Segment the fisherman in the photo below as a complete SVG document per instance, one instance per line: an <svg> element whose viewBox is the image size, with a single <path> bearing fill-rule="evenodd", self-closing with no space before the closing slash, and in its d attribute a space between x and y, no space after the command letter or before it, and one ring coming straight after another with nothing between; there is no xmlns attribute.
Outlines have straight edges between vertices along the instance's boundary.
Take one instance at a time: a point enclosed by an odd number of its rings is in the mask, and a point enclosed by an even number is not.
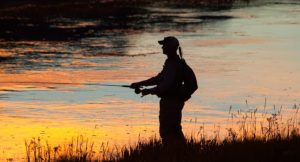
<svg viewBox="0 0 300 162"><path fill-rule="evenodd" d="M177 52L177 48L181 52L178 39L172 36L169 36L157 42L162 46L163 55L164 53L167 57L162 70L158 75L146 80L138 82L132 83L131 86L133 88L139 88L145 86L157 85L153 88L143 89L141 90L142 96L150 94L156 95L161 98L160 101L159 122L160 124L159 131L163 144L178 143L185 143L185 139L183 134L181 125L182 111L185 101L181 96L180 91L182 87L183 69L182 61Z"/></svg>

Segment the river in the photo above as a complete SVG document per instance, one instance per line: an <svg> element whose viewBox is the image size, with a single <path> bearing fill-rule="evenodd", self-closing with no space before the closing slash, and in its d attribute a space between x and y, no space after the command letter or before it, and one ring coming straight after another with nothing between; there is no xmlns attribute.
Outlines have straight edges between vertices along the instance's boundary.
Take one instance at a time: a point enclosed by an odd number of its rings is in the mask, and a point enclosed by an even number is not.
<svg viewBox="0 0 300 162"><path fill-rule="evenodd" d="M98 84L111 84L122 85L146 79L157 74L161 69L166 58L161 52L161 46L156 42L166 36L176 36L179 40L187 63L193 68L198 80L199 88L190 100L186 103L183 113L183 129L186 135L197 132L200 126L205 125L209 128L226 122L230 116L228 111L246 110L257 108L261 111L265 104L266 109L271 112L278 107L282 107L287 110L300 103L300 52L300 4L272 4L214 11L210 11L193 8L161 8L155 7L143 8L143 11L130 14L123 17L111 17L95 19L55 18L49 20L53 28L77 31L84 29L90 29L85 31L86 36L79 39L59 40L46 40L33 39L13 40L1 39L0 44L0 150L0 162L9 158L18 159L25 158L24 139L29 140L33 137L39 137L47 141L54 146L79 135L83 135L99 143L107 141L114 145L132 144L139 139L146 139L151 136L158 135L158 123L159 99L155 96L147 96L142 98L131 89L122 87L102 86ZM50 34L49 39L56 36ZM35 24L26 24L31 27Z"/></svg>

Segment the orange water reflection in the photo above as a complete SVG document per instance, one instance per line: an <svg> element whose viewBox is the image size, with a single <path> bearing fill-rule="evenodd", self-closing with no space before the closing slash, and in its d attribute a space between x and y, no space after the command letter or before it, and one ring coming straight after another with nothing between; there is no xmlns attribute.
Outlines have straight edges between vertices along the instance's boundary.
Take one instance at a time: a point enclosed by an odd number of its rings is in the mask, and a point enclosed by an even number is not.
<svg viewBox="0 0 300 162"><path fill-rule="evenodd" d="M12 114L1 113L1 119L0 126L2 134L0 138L4 140L0 145L0 149L6 150L2 154L2 160L8 158L21 159L25 157L24 144L25 139L29 140L33 137L38 138L39 136L42 140L47 141L53 146L65 143L70 141L72 137L76 137L82 135L95 142L96 147L100 146L101 142L108 142L113 145L133 144L138 138L145 139L156 134L158 137L158 104L151 102L143 102L131 100L124 100L112 97L84 104L78 104L47 102L32 102L0 101L0 107L7 108L16 108ZM194 110L203 115L203 117L197 119L186 116L183 119L183 128L187 135L195 133L199 128L199 124L213 121L219 123L225 122L226 118L215 117L211 117L211 114L218 114L222 116L226 115L226 113L211 109L190 104L186 104L186 109L190 111ZM78 118L72 114L85 114L91 118ZM207 133L211 132L213 126L207 126ZM46 115L41 109L47 111L52 111ZM198 120L195 125L195 120Z"/></svg>
<svg viewBox="0 0 300 162"><path fill-rule="evenodd" d="M91 125L87 123L83 123L73 122L62 120L57 121L49 120L38 120L38 121L27 118L23 118L1 117L1 124L0 122L1 133L0 140L1 138L0 150L2 150L0 154L0 161L5 161L9 158L18 159L18 161L23 161L26 156L24 149L25 149L25 140L29 140L34 137L35 138L40 138L44 145L47 141L53 147L66 143L68 144L72 138L75 138L82 135L95 143L95 149L98 150L102 142L104 143L109 142L109 145L127 145L134 141L140 135L141 139L152 135L154 130L156 129L155 126L126 126L128 127L116 126L113 127L109 126L101 126Z"/></svg>
<svg viewBox="0 0 300 162"><path fill-rule="evenodd" d="M133 78L137 78L141 77L141 72L135 72L129 71L125 69L121 70L116 70L103 71L89 70L79 70L73 71L75 70L56 71L52 70L42 71L27 71L23 73L10 73L0 72L0 76L1 80L0 89L7 89L7 88L15 90L19 90L26 86L39 87L64 86L62 87L69 86L81 86L87 83L101 83L109 81L114 82L127 82L125 83L131 82Z"/></svg>

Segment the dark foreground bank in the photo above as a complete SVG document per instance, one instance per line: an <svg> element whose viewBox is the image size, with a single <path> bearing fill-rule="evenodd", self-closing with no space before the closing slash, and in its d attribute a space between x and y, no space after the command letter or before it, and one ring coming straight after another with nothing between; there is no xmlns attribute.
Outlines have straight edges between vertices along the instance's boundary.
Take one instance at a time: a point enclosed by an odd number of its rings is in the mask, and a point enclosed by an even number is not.
<svg viewBox="0 0 300 162"><path fill-rule="evenodd" d="M177 162L220 162L224 161L237 162L256 162L260 161L267 162L273 162L300 161L300 147L299 149L300 140L299 136L295 136L288 139L283 139L281 138L268 140L262 139L250 139L241 141L237 140L231 141L225 140L219 143L215 140L203 140L197 141L193 140L189 140L186 146L179 147L179 146L166 147L162 146L159 141L151 141L137 145L135 148L127 149L124 150L122 155L112 160L108 160L106 161L142 162L140 161L149 162L164 162L168 161Z"/></svg>

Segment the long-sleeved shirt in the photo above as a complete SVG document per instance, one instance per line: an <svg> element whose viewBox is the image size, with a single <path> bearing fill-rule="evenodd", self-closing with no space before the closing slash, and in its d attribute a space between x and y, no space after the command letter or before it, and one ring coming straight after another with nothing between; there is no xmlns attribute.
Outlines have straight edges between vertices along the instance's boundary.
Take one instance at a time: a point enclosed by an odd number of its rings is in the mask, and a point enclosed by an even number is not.
<svg viewBox="0 0 300 162"><path fill-rule="evenodd" d="M162 71L157 75L147 80L140 82L143 85L148 86L153 85L157 85L157 86L151 89L151 93L157 95L162 98L172 96L179 96L181 85L182 87L182 74L183 76L182 68L183 70L181 60L178 55L170 57L165 61Z"/></svg>

